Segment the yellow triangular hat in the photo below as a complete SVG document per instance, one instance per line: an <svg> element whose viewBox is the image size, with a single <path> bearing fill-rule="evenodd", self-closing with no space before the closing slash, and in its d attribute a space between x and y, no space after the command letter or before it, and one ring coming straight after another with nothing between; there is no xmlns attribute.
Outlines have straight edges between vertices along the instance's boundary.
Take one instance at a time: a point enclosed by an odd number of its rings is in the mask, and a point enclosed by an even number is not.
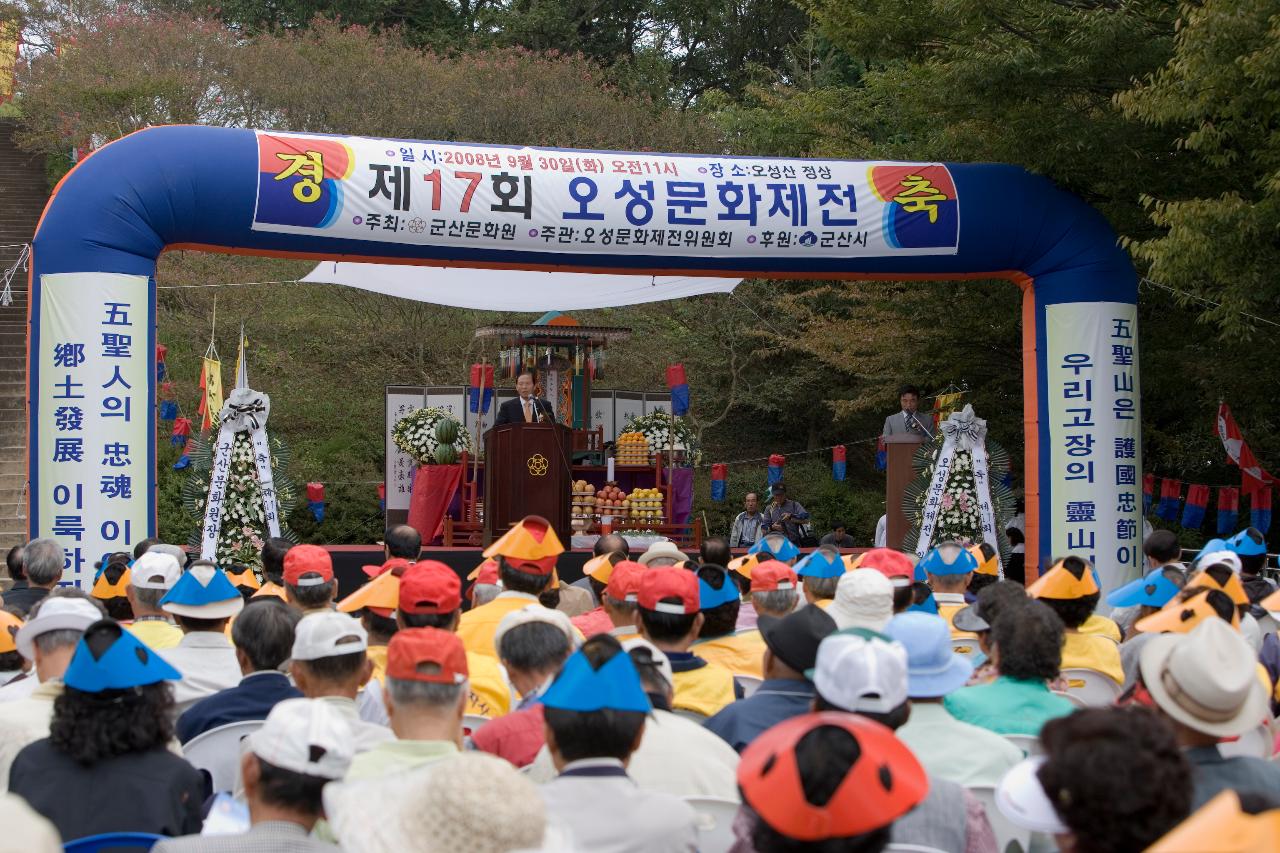
<svg viewBox="0 0 1280 853"><path fill-rule="evenodd" d="M1073 559L1069 557L1057 561L1051 569L1027 588L1027 595L1033 598L1046 598L1058 600L1066 600L1075 599L1101 592L1089 562L1080 558ZM1076 575L1072 568L1067 568L1066 560L1079 560L1080 576Z"/></svg>
<svg viewBox="0 0 1280 853"><path fill-rule="evenodd" d="M268 580L268 582L250 596L250 598L254 598L268 596L273 596L285 601L287 601L287 597L283 587Z"/></svg>
<svg viewBox="0 0 1280 853"><path fill-rule="evenodd" d="M1147 849L1147 853L1263 853L1280 849L1280 809L1274 809L1255 815L1245 814L1240 807L1238 796L1233 790L1224 790Z"/></svg>
<svg viewBox="0 0 1280 853"><path fill-rule="evenodd" d="M91 591L92 597L103 601L126 596L131 579L131 569L126 569L117 580L115 584L111 584L107 579L105 570L99 574Z"/></svg>
<svg viewBox="0 0 1280 853"><path fill-rule="evenodd" d="M975 574L995 576L999 576L999 560L998 553L994 552L990 558L985 557L981 544L975 544L967 548L978 563L978 567L975 571ZM1057 597L1055 596L1045 596L1048 597Z"/></svg>
<svg viewBox="0 0 1280 853"><path fill-rule="evenodd" d="M1207 618L1220 618L1218 613L1207 599L1209 590L1206 590L1184 601L1175 598L1159 611L1137 621L1134 626L1136 630L1145 633L1188 633ZM1231 626L1239 631L1238 613L1232 611Z"/></svg>
<svg viewBox="0 0 1280 853"><path fill-rule="evenodd" d="M1207 587L1225 592L1237 606L1248 604L1249 600L1238 575L1234 572L1229 572L1225 583L1221 583L1211 574L1205 568L1188 578L1187 588L1198 586ZM1219 575L1223 572L1219 570Z"/></svg>
<svg viewBox="0 0 1280 853"><path fill-rule="evenodd" d="M614 566L624 558L621 552L610 552L592 558L584 564L583 573L601 583L607 584L611 578Z"/></svg>
<svg viewBox="0 0 1280 853"><path fill-rule="evenodd" d="M246 567L243 572L236 574L226 569L226 574L229 581L235 586L242 586L251 588L255 590L261 589L261 584L252 568Z"/></svg>
<svg viewBox="0 0 1280 853"><path fill-rule="evenodd" d="M337 604L337 610L344 612L353 612L366 608L380 608L386 610L395 610L398 606L400 578L395 572L386 571L362 586Z"/></svg>
<svg viewBox="0 0 1280 853"><path fill-rule="evenodd" d="M530 515L518 522L507 532L482 552L485 558L500 556L513 560L532 563L551 560L563 553L565 549L551 524L543 517Z"/></svg>
<svg viewBox="0 0 1280 853"><path fill-rule="evenodd" d="M755 567L760 562L757 554L750 554L745 556L736 558L729 561L726 568L745 577L750 578Z"/></svg>

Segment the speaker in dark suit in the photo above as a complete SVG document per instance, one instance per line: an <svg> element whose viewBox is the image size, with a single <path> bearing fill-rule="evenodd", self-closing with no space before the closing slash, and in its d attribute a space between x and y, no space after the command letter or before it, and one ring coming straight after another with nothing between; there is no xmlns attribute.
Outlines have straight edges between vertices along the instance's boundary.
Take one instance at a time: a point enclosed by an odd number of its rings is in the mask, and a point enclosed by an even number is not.
<svg viewBox="0 0 1280 853"><path fill-rule="evenodd" d="M499 407L494 424L496 426L511 423L521 423L526 422L524 402L520 397L503 402ZM530 413L529 422L554 421L554 413L548 401L542 398L530 397Z"/></svg>

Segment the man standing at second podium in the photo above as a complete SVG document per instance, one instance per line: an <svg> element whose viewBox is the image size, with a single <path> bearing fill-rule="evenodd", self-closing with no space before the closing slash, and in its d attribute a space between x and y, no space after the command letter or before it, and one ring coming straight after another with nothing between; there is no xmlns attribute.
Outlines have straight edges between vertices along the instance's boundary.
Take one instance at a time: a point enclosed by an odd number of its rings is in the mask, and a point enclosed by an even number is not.
<svg viewBox="0 0 1280 853"><path fill-rule="evenodd" d="M534 395L534 375L528 371L522 371L517 378L516 383L517 398L504 402L499 408L494 425L497 426L509 423L532 423L546 421L554 421L554 416L549 402Z"/></svg>
<svg viewBox="0 0 1280 853"><path fill-rule="evenodd" d="M917 437L921 442L933 439L932 417L926 415L922 416L918 413L919 390L915 385L905 385L900 390L901 412L888 416L884 422L883 435L887 437L908 435Z"/></svg>

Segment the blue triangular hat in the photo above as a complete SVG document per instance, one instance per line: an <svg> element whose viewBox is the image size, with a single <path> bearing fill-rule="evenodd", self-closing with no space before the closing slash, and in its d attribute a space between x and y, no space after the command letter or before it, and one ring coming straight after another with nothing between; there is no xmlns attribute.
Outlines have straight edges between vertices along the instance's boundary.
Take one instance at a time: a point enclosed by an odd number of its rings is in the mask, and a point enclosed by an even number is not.
<svg viewBox="0 0 1280 853"><path fill-rule="evenodd" d="M918 604L914 603L907 608L907 612L921 612L939 615L939 609L935 598L931 592L930 594L923 602Z"/></svg>
<svg viewBox="0 0 1280 853"><path fill-rule="evenodd" d="M732 601L740 601L738 587L726 572L724 578L724 582L719 590L714 589L705 579L699 578L699 610L708 610Z"/></svg>
<svg viewBox="0 0 1280 853"><path fill-rule="evenodd" d="M799 556L799 550L797 546L788 539L783 538L783 543L776 553L770 549L766 542L766 537L763 536L748 549L748 554L769 553L776 559L783 562L787 562Z"/></svg>
<svg viewBox="0 0 1280 853"><path fill-rule="evenodd" d="M216 619L229 617L239 612L243 607L243 597L221 569L210 566L195 566L184 573L160 601L160 605L165 611L194 618Z"/></svg>
<svg viewBox="0 0 1280 853"><path fill-rule="evenodd" d="M920 561L917 566L917 574L922 571L937 576L966 574L978 570L978 562L972 553L958 543L942 543L929 551ZM953 549L957 552L955 558L949 563L942 554L942 548Z"/></svg>
<svg viewBox="0 0 1280 853"><path fill-rule="evenodd" d="M1175 583L1166 577L1163 568L1156 568L1143 577L1136 579L1112 591L1106 598L1106 603L1113 607L1126 607L1142 605L1158 608L1162 608L1178 594L1180 589Z"/></svg>
<svg viewBox="0 0 1280 853"><path fill-rule="evenodd" d="M557 678L540 700L547 707L579 712L607 710L650 712L651 705L629 654L621 650L596 671L586 656L580 649L569 657Z"/></svg>
<svg viewBox="0 0 1280 853"><path fill-rule="evenodd" d="M79 642L63 677L64 685L84 692L97 693L109 689L127 689L156 683L166 680L181 680L182 674L165 660L113 620L105 619L90 625ZM87 641L91 636L105 631L115 633L115 638L99 658L95 658Z"/></svg>
<svg viewBox="0 0 1280 853"><path fill-rule="evenodd" d="M847 567L837 553L834 559L830 558L819 549L812 552L794 566L796 574L803 577L828 578L843 576Z"/></svg>
<svg viewBox="0 0 1280 853"><path fill-rule="evenodd" d="M1226 548L1241 556L1254 556L1266 554L1266 544L1264 535L1255 528L1251 527L1237 533L1226 542Z"/></svg>

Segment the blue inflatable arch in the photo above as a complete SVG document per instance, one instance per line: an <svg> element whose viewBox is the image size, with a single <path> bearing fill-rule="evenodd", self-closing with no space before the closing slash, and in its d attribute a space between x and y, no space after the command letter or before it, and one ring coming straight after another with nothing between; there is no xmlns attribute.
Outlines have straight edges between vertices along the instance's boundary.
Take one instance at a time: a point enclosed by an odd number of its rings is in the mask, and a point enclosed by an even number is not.
<svg viewBox="0 0 1280 853"><path fill-rule="evenodd" d="M543 149L260 132L243 129L177 126L142 130L98 150L68 173L51 198L33 240L28 374L30 534L60 538L73 571L155 532L155 274L157 257L171 247L305 258L527 269L846 279L1011 279L1023 292L1027 564L1072 552L1093 557L1108 589L1139 572L1142 506L1135 272L1103 216L1046 180L1013 166L790 160Z"/></svg>

